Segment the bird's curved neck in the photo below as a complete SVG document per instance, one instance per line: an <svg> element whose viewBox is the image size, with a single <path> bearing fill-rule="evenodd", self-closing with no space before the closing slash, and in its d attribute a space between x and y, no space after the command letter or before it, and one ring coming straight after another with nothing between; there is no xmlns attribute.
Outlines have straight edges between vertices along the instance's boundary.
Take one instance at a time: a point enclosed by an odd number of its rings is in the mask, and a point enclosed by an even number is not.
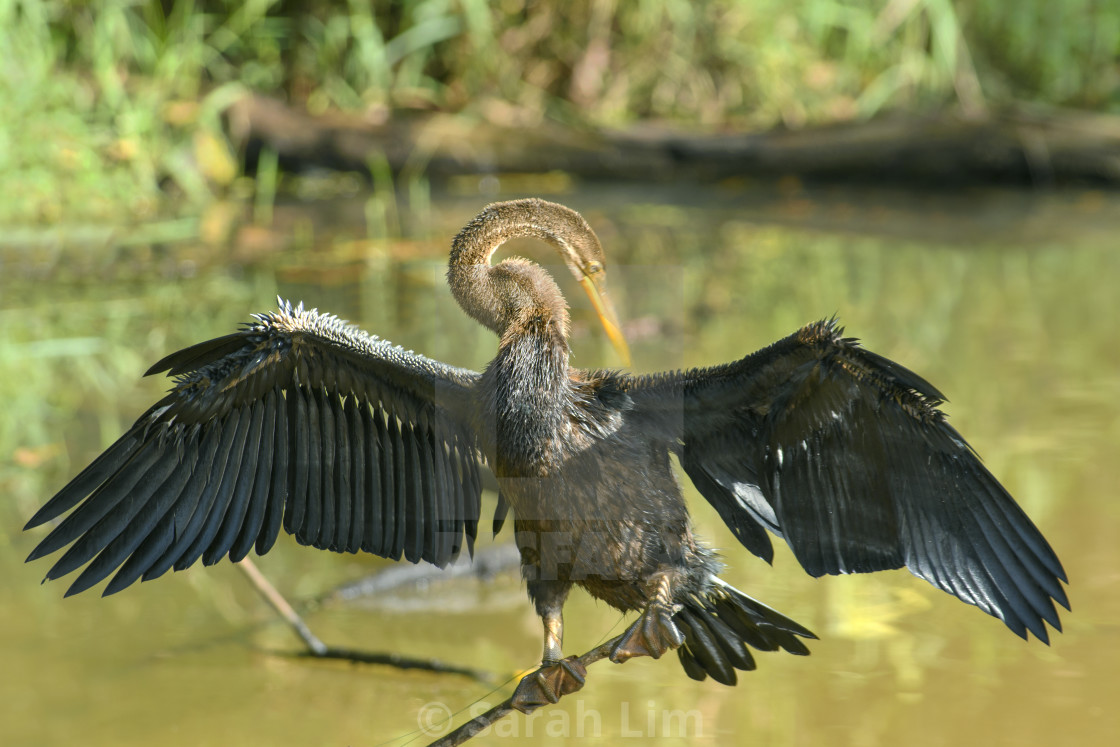
<svg viewBox="0 0 1120 747"><path fill-rule="evenodd" d="M460 268L480 265L489 266L492 255L506 241L519 237L534 237L545 241L558 250L566 261L564 249L572 233L592 233L578 213L562 206L535 199L490 204L465 226L453 240L449 264L449 274Z"/></svg>
<svg viewBox="0 0 1120 747"><path fill-rule="evenodd" d="M537 237L554 247L565 264L571 264L573 242L597 240L591 230L579 215L567 208L540 200L531 199L492 204L467 224L453 240L447 278L453 294L466 313L504 338L511 333L529 332L547 327L551 334L557 334L567 349L568 317L567 305L553 279L539 266L523 260L510 259L492 267L490 263L494 252L508 240L520 237Z"/></svg>

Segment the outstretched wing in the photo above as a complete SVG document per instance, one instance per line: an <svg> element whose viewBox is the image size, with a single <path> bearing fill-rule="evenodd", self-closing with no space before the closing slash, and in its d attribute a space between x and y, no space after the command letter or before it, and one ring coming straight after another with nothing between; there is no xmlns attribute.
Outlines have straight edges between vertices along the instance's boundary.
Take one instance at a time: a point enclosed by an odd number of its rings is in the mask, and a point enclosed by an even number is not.
<svg viewBox="0 0 1120 747"><path fill-rule="evenodd" d="M36 513L25 528L38 526L77 506L36 548L27 560L37 559L74 543L46 575L53 580L89 563L66 593L82 592L119 568L105 594L201 561L211 565L227 555L236 562L254 546L262 554L272 547L281 526L301 543L341 552L362 550L388 558L445 564L459 553L464 535L472 547L480 509L479 458L467 411L477 373L447 366L396 347L337 319L282 302L279 311L262 315L239 332L193 346L168 356L146 372L177 376L174 388L128 431Z"/></svg>
<svg viewBox="0 0 1120 747"><path fill-rule="evenodd" d="M944 396L918 375L860 346L831 320L819 322L737 362L714 368L638 378L630 383L635 412L676 442L683 469L747 549L770 562L774 553L767 531L784 538L810 575L868 572L906 566L916 575L999 618L1024 639L1029 631L1048 642L1045 621L1061 630L1053 600L1070 608L1061 581L1067 581L1063 568L1043 536L938 409Z"/></svg>

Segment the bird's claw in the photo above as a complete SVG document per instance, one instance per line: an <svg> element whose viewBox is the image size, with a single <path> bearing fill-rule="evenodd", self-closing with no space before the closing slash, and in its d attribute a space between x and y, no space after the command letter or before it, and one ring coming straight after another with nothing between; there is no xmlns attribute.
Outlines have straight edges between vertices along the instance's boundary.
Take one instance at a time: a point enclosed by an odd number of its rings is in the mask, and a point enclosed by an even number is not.
<svg viewBox="0 0 1120 747"><path fill-rule="evenodd" d="M511 707L527 715L540 706L557 703L560 698L579 690L584 686L587 668L574 657L570 657L553 664L547 664L522 678L512 697Z"/></svg>
<svg viewBox="0 0 1120 747"><path fill-rule="evenodd" d="M669 605L659 602L650 603L642 614L627 630L611 650L610 659L617 664L637 656L650 656L657 659L670 650L678 648L684 643L684 638L678 626L671 619L683 607L679 605Z"/></svg>

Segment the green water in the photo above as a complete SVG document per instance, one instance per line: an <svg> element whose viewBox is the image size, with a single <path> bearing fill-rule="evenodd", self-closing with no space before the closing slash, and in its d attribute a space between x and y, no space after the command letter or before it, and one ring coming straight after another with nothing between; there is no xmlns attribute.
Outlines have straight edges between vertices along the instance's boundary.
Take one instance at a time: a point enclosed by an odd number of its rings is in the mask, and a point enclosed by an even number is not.
<svg viewBox="0 0 1120 747"><path fill-rule="evenodd" d="M1115 499L1120 449L1120 197L1090 192L1039 194L979 192L945 196L731 185L707 190L590 189L555 197L584 212L607 246L612 293L627 324L637 371L712 364L741 356L814 319L835 313L868 346L920 372L948 395L951 419L1047 535L1070 573L1072 608L1051 647L1021 641L996 621L903 573L811 580L781 551L772 569L743 551L694 492L689 494L701 532L727 555L727 580L818 632L809 658L767 653L735 689L689 680L674 660L596 664L584 691L532 716L506 720L491 736L611 743L628 736L670 744L843 745L1109 745L1120 743L1120 648L1115 643L1120 609L1120 509ZM129 241L127 234L3 243L0 253L0 520L0 562L6 582L0 590L0 742L16 745L425 744L420 728L456 711L456 723L509 694L461 677L314 662L283 656L299 647L229 563L174 574L103 600L94 591L63 601L64 583L38 585L49 563L21 563L44 531L20 532L28 516L116 436L167 387L165 380L139 380L146 365L182 345L231 331L253 312L273 308L276 293L336 312L404 346L459 365L481 367L494 351L494 339L459 313L442 282L448 237L487 201L487 197L439 197L418 238L399 242L364 242L363 199L277 208L275 233L244 231L229 249ZM402 590L364 605L326 604L307 618L320 637L334 644L444 659L510 676L539 658L540 627L514 575L488 581L464 580ZM259 566L292 599L301 600L389 564L376 558L333 555L299 547L285 536ZM567 651L580 653L622 629L618 614L577 592L567 606ZM574 339L578 366L617 365L586 309L576 305ZM527 242L517 248L546 263L551 255Z"/></svg>

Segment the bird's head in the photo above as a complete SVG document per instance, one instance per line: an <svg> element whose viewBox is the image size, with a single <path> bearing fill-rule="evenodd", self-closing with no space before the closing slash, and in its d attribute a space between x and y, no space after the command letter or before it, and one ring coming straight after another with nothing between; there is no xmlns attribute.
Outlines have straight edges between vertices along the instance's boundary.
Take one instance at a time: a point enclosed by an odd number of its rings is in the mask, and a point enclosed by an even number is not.
<svg viewBox="0 0 1120 747"><path fill-rule="evenodd" d="M509 259L494 268L489 267L490 258L498 247L507 240L520 236L529 236L541 239L553 246L569 270L587 294L610 341L627 366L631 363L630 353L615 310L607 293L604 253L599 239L584 218L575 211L562 205L535 198L529 198L490 204L462 230L453 243L449 280L460 302L469 313L486 323L485 310L496 298L492 295L486 299L479 298L480 288L464 273L459 275L460 268L485 266L489 270L514 270ZM517 260L518 266L525 260Z"/></svg>

